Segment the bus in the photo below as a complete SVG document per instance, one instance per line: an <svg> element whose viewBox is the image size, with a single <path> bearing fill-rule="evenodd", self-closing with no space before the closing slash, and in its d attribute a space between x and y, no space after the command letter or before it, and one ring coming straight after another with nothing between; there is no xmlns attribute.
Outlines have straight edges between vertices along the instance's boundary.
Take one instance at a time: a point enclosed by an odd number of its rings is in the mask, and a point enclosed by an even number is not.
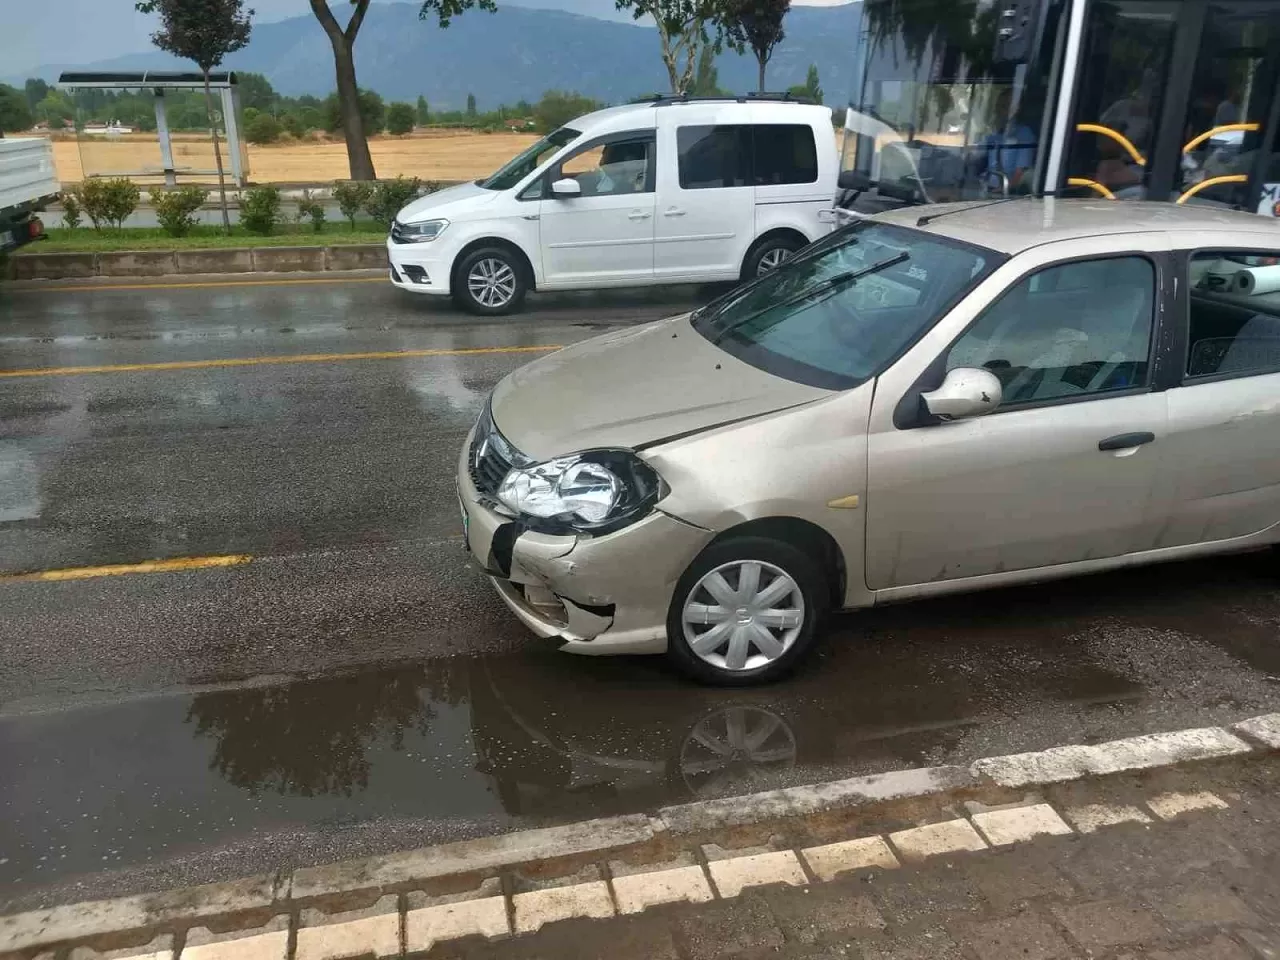
<svg viewBox="0 0 1280 960"><path fill-rule="evenodd" d="M863 0L852 97L845 117L837 209L843 220L908 204L984 199L1028 194L1113 200L1138 199L1214 205L1280 217L1280 160L1275 139L1280 122L1280 0Z"/></svg>

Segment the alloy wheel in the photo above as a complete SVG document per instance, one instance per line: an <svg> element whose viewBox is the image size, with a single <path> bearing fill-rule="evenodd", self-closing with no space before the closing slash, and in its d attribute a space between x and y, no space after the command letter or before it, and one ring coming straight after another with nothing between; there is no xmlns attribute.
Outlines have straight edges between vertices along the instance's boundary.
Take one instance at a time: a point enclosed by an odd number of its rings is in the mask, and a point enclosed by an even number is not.
<svg viewBox="0 0 1280 960"><path fill-rule="evenodd" d="M759 259L757 271L758 275L763 275L770 272L780 266L792 256L792 252L782 247L774 247L765 251Z"/></svg>
<svg viewBox="0 0 1280 960"><path fill-rule="evenodd" d="M477 261L472 265L467 277L468 288L473 298L484 307L493 308L501 308L510 303L516 293L517 281L515 272L509 264L497 258L486 258Z"/></svg>

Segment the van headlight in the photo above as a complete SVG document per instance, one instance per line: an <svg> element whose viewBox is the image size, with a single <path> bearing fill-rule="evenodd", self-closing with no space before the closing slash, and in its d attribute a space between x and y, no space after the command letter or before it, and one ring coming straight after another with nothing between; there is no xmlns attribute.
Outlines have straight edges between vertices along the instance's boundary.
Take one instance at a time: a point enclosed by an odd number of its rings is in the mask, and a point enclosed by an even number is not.
<svg viewBox="0 0 1280 960"><path fill-rule="evenodd" d="M410 243L428 242L437 238L450 223L445 218L417 223L397 223L397 238L399 242Z"/></svg>
<svg viewBox="0 0 1280 960"><path fill-rule="evenodd" d="M616 450L597 450L561 457L541 463L511 468L497 491L498 500L518 515L533 519L532 528L549 530L608 532L640 518L661 495L661 481L655 471L631 452Z"/></svg>

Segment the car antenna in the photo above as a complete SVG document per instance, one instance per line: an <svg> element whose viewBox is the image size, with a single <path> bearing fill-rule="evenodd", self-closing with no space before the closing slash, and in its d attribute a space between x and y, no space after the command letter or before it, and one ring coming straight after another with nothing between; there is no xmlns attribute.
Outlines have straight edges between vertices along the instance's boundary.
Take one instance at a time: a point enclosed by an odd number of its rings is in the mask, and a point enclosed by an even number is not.
<svg viewBox="0 0 1280 960"><path fill-rule="evenodd" d="M968 212L1027 198L1023 196L1018 197L1005 197L990 201L979 203L971 206L948 210L937 213L919 217L916 222L916 227L923 227L938 219L949 215Z"/></svg>

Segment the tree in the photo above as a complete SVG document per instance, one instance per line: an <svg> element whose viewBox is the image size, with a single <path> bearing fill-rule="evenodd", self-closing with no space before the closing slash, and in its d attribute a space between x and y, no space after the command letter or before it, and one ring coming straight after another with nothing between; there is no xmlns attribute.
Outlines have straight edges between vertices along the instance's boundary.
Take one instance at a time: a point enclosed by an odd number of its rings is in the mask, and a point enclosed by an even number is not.
<svg viewBox="0 0 1280 960"><path fill-rule="evenodd" d="M419 125L427 125L430 121L430 113L428 103L424 96L419 95L417 99L416 110L416 120Z"/></svg>
<svg viewBox="0 0 1280 960"><path fill-rule="evenodd" d="M663 62L667 69L672 93L685 94L692 85L702 46L709 46L717 53L721 48L730 14L729 0L616 0L617 9L631 11L635 20L652 17L656 25L661 46Z"/></svg>
<svg viewBox="0 0 1280 960"><path fill-rule="evenodd" d="M66 120L74 119L75 115L74 106L63 93L55 89L35 104L34 111L35 118L48 124L52 127L59 126Z"/></svg>
<svg viewBox="0 0 1280 960"><path fill-rule="evenodd" d="M807 99L819 104L823 104L823 92L820 86L818 71L815 64L811 64L808 69L805 84L790 87L787 92L795 97Z"/></svg>
<svg viewBox="0 0 1280 960"><path fill-rule="evenodd" d="M345 27L340 26L329 7L328 0L309 0L311 8L329 38L334 56L337 92L336 99L339 122L333 129L341 128L344 132L351 180L373 180L376 176L368 144L360 93L356 78L353 49L355 41L368 9L370 0L350 0L354 9Z"/></svg>
<svg viewBox="0 0 1280 960"><path fill-rule="evenodd" d="M406 134L412 131L415 125L416 115L414 107L408 103L394 102L387 108L387 131L394 135Z"/></svg>
<svg viewBox="0 0 1280 960"><path fill-rule="evenodd" d="M243 0L136 0L136 10L145 13L159 12L162 24L161 30L152 35L152 42L162 50L195 62L203 74L206 105L218 177L220 201L224 229L230 234L230 224L225 185L225 177L219 143L209 73L229 54L244 47L250 36L252 11L243 11Z"/></svg>
<svg viewBox="0 0 1280 960"><path fill-rule="evenodd" d="M362 136L381 132L385 125L385 106L381 97L375 91L360 89L357 96L359 120ZM337 94L330 94L324 103L325 117L325 129L331 133L342 131L349 132L340 99Z"/></svg>
<svg viewBox="0 0 1280 960"><path fill-rule="evenodd" d="M27 102L25 93L7 85L0 84L0 132L7 131L23 131L29 129L34 123L32 112Z"/></svg>
<svg viewBox="0 0 1280 960"><path fill-rule="evenodd" d="M533 107L533 114L540 131L548 133L563 126L570 121L576 118L599 108L599 104L591 99L572 92L565 92L552 90L545 93L537 105Z"/></svg>
<svg viewBox="0 0 1280 960"><path fill-rule="evenodd" d="M477 116L477 106L474 94L468 93L466 101L466 114L468 118L473 118Z"/></svg>
<svg viewBox="0 0 1280 960"><path fill-rule="evenodd" d="M48 83L38 78L28 78L24 85L25 96L29 107L34 110L37 104L46 98L53 89Z"/></svg>
<svg viewBox="0 0 1280 960"><path fill-rule="evenodd" d="M718 71L715 65L715 53L709 45L704 47L699 57L694 81L690 92L697 96L717 96L725 93L718 86Z"/></svg>
<svg viewBox="0 0 1280 960"><path fill-rule="evenodd" d="M255 144L270 144L279 139L282 128L280 123L271 113L260 113L250 121L246 122L245 135L248 142Z"/></svg>
<svg viewBox="0 0 1280 960"><path fill-rule="evenodd" d="M240 102L245 109L252 108L262 111L274 112L279 97L269 81L264 75L258 73L237 71L236 76Z"/></svg>
<svg viewBox="0 0 1280 960"><path fill-rule="evenodd" d="M775 48L784 38L783 21L790 7L791 0L730 0L729 11L725 19L725 28L728 42L740 51L749 48L756 58L758 65L758 92L766 92L766 68Z"/></svg>

